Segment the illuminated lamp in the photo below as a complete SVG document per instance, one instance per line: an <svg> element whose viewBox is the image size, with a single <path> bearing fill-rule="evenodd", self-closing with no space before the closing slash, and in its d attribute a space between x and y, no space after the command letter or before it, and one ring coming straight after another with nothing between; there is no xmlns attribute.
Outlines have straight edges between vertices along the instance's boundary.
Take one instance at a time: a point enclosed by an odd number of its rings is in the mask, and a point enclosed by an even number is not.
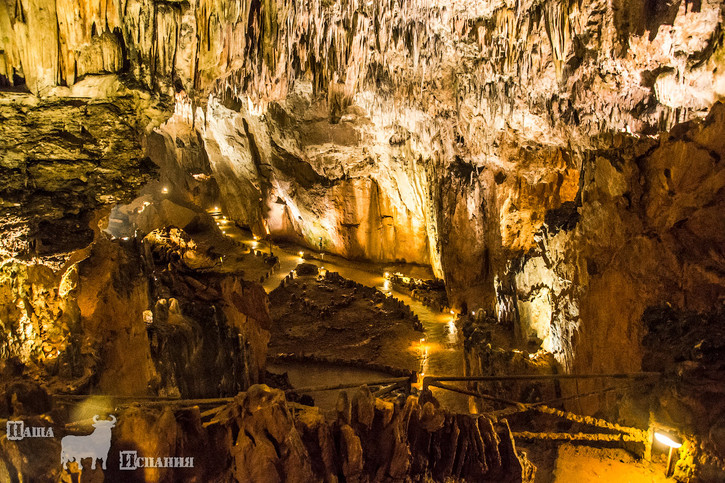
<svg viewBox="0 0 725 483"><path fill-rule="evenodd" d="M169 190L167 189L169 188L164 186L162 189L162 193L167 194Z"/></svg>
<svg viewBox="0 0 725 483"><path fill-rule="evenodd" d="M672 467L672 463L674 450L681 447L682 443L679 439L673 436L663 432L656 431L654 435L656 440L663 444L669 448L668 458L665 472L665 476L669 477L673 474L674 470Z"/></svg>

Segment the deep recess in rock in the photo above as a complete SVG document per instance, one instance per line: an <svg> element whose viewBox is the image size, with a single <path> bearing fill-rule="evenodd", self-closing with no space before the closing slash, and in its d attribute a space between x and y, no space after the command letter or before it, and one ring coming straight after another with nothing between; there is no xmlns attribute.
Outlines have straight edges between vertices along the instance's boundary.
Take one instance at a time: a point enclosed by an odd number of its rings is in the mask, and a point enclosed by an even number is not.
<svg viewBox="0 0 725 483"><path fill-rule="evenodd" d="M0 0L0 326L1 418L29 416L62 425L78 416L47 394L193 398L231 397L254 386L218 413L170 408L147 418L126 407L119 428L122 448L143 448L144 428L173 432L149 445L172 453L193 447L219 470L190 472L187 479L316 479L484 478L515 481L535 477L526 456L516 452L506 423L441 412L424 395L393 407L376 398L357 417L292 414L281 393L263 387L269 332L284 338L284 325L271 319L266 290L295 256L380 272L426 268L435 276L416 297L453 316L437 336L431 332L389 364L426 357L426 337L448 337L463 361L456 375L664 372L664 379L625 394L581 397L602 388L601 381L469 384L466 390L495 391L500 401L478 399L468 408L491 413L507 398L532 404L552 400L567 410L606 417L641 429L668 428L684 439L674 473L682 481L725 479L724 347L720 344L725 300L725 9L721 0L492 0L488 1L102 0ZM300 296L278 289L272 314L293 325L308 317L294 332L301 348L335 350L335 341L323 344L303 329L340 330L326 305L309 302L327 294L319 283ZM61 478L58 468L28 464L26 452L0 439L0 479ZM374 319L398 303L366 287L353 318ZM413 291L408 272L385 277L384 290ZM364 324L350 324L344 343L366 347ZM405 312L389 330L409 333L418 315ZM369 451L377 435L384 434L386 456ZM530 423L544 431L556 430L545 419ZM203 441L219 443L221 452L214 456ZM153 481L172 481L173 474L160 472ZM534 444L527 448L536 457L547 452ZM539 478L556 477L542 464ZM56 452L57 441L38 451ZM627 448L640 456L651 450Z"/></svg>

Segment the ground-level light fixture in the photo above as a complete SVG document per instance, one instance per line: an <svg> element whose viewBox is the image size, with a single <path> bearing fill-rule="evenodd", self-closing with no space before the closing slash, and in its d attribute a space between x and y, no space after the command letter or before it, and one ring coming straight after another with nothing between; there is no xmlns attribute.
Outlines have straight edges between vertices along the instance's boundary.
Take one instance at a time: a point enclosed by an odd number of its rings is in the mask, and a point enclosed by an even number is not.
<svg viewBox="0 0 725 483"><path fill-rule="evenodd" d="M474 311L472 311L471 314L473 316L475 316L476 312Z"/></svg>
<svg viewBox="0 0 725 483"><path fill-rule="evenodd" d="M169 192L168 187L164 186L162 189L162 193L167 194Z"/></svg>
<svg viewBox="0 0 725 483"><path fill-rule="evenodd" d="M219 207L218 206L214 206L214 211L217 212L219 211Z"/></svg>
<svg viewBox="0 0 725 483"><path fill-rule="evenodd" d="M682 446L682 442L676 437L671 435L664 432L656 431L654 435L655 439L669 448L667 463L665 473L666 478L670 476L674 473L674 468L672 468L672 463L674 450L679 448Z"/></svg>

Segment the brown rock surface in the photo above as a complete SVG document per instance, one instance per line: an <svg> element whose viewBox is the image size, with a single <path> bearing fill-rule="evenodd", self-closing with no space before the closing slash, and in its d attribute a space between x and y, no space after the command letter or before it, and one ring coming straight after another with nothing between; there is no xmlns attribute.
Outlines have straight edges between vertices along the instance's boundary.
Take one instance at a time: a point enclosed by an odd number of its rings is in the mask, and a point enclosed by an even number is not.
<svg viewBox="0 0 725 483"><path fill-rule="evenodd" d="M101 481L104 476L109 480L164 482L179 481L253 481L257 482L360 481L393 481L428 478L438 481L524 482L533 481L533 470L525 455L516 451L506 423L492 423L489 419L462 415L455 416L442 409L422 409L412 396L404 404L392 404L392 418L387 417L390 405L383 411L367 390L352 396L353 401L367 399L374 409L371 422L367 413L361 421L355 412L350 422L324 420L317 408L290 407L281 391L257 384L218 409L208 422L197 407L188 409L131 406L115 411L116 425L112 432L111 448L106 471L85 469L79 481ZM37 461L56 461L61 448L57 439L39 440L39 444L19 444L2 439L0 443L0 474L16 478L18 474L53 479L60 477L59 465L40 466ZM194 457L193 468L147 468L130 471L119 470L119 451L136 451L139 457ZM65 425L70 415L59 412L41 422L55 427L59 435L89 433L90 420ZM432 418L438 422L435 426L421 425L420 421ZM460 437L451 440L443 435L460 433ZM78 475L77 468L71 463L69 473ZM49 471L41 476L36 471L44 468ZM419 445L424 440L432 444ZM455 467L445 463L455 461Z"/></svg>
<svg viewBox="0 0 725 483"><path fill-rule="evenodd" d="M263 380L270 322L267 297L261 286L243 280L241 275L192 268L185 264L189 259L197 265L203 254L194 252L195 246L182 231L173 229L153 232L143 241L99 238L64 272L55 272L42 265L29 265L19 262L5 262L0 293L4 297L2 323L8 330L1 340L3 354L0 369L12 374L8 384L16 378L37 378L53 392L98 392L106 394L137 396L156 394L190 397L211 397L234 394Z"/></svg>
<svg viewBox="0 0 725 483"><path fill-rule="evenodd" d="M40 257L59 269L69 252L89 245L104 206L130 198L153 171L144 161L146 154L162 168L161 181L180 193L177 204L218 202L232 219L257 234L289 239L313 249L382 262L401 260L429 265L446 283L450 304L462 312L485 310L512 339L510 347L541 348L566 372L630 372L643 367L644 316L648 307L666 304L683 311L711 311L723 304L725 156L725 84L722 1L545 1L350 2L106 0L0 0L0 87L13 91L0 98L0 174L6 182L0 189L0 256ZM71 376L87 386L102 364L93 357L107 343L108 374L123 380L124 392L144 391L142 380L174 380L176 368L153 368L144 341L144 305L163 328L152 346L167 358L177 345L196 358L199 317L218 328L220 319L242 331L251 346L240 373L255 375L261 364L264 328L262 294L234 279L187 273L209 267L210 253L192 261L164 257L158 287L140 275L142 255L117 243L93 247L106 261L84 259L64 282L37 265L4 260L0 280L2 347L30 370ZM485 470L479 453L440 466L478 476ZM189 219L173 206L152 222ZM457 430L469 436L460 454L468 455L476 430L462 424ZM489 370L473 348L469 366L473 372ZM163 103L174 99L174 115L152 135L152 127L170 116ZM123 362L123 344L133 344L136 363ZM410 443L414 450L431 439L422 431ZM607 400L582 403L581 409L593 413ZM184 297L204 300L204 309L184 305ZM412 471L424 463L413 450ZM50 288L70 283L65 296ZM97 274L120 266L125 272ZM170 381L166 391L184 386Z"/></svg>
<svg viewBox="0 0 725 483"><path fill-rule="evenodd" d="M393 297L389 297L374 288L364 286L343 278L336 273L330 272L316 277L299 275L305 265L301 264L298 268L298 276L284 283L270 294L272 324L271 329L270 354L289 354L324 359L334 359L411 370L417 370L419 351L417 344L422 335L417 318L406 305ZM310 265L313 269L317 272L315 265Z"/></svg>
<svg viewBox="0 0 725 483"><path fill-rule="evenodd" d="M68 253L91 244L95 227L89 226L96 217L96 211L106 206L133 198L136 190L149 181L156 169L144 155L143 136L163 115L158 101L147 93L126 89L113 76L108 87L87 82L78 85L74 97L39 99L32 95L15 93L0 93L0 172L4 181L0 187L0 253L3 257L18 256L28 259L35 257L55 263L57 269L68 257Z"/></svg>

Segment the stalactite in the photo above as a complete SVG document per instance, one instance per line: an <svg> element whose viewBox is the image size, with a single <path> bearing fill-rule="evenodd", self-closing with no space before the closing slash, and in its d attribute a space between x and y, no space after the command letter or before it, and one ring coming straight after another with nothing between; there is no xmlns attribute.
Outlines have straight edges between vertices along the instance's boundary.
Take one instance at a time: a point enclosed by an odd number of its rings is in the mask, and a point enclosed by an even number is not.
<svg viewBox="0 0 725 483"><path fill-rule="evenodd" d="M569 13L569 4L568 0L547 3L544 8L544 16L546 27L546 31L550 41L553 59L555 65L557 80L563 82L563 65L566 60L570 34Z"/></svg>

